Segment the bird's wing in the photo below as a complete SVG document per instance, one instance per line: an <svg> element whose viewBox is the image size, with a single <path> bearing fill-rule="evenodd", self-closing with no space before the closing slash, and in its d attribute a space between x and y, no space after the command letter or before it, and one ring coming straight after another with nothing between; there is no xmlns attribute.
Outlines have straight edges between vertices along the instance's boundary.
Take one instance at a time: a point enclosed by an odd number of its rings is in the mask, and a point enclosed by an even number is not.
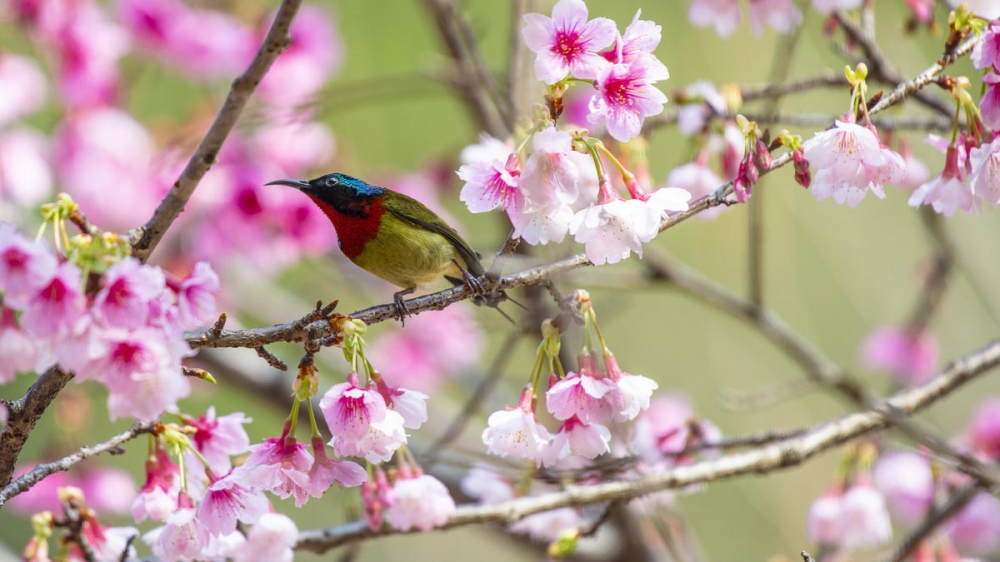
<svg viewBox="0 0 1000 562"><path fill-rule="evenodd" d="M432 211L418 201L402 194L394 192L396 204L388 206L388 211L400 219L426 230L437 233L446 239L455 249L464 262L470 273L477 277L482 276L485 272L478 254L463 240L459 234Z"/></svg>

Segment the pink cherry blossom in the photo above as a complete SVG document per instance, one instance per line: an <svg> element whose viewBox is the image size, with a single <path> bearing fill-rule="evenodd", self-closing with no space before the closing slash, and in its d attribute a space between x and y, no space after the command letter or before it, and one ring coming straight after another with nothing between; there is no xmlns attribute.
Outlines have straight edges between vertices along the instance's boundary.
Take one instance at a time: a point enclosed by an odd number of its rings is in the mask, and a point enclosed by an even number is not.
<svg viewBox="0 0 1000 562"><path fill-rule="evenodd" d="M671 466L688 458L677 454L696 441L712 441L708 434L714 431L714 426L705 420L699 419L688 399L680 395L666 394L652 399L648 408L640 414L636 420L634 444L636 450L646 464L653 466Z"/></svg>
<svg viewBox="0 0 1000 562"><path fill-rule="evenodd" d="M1000 129L1000 75L991 70L982 78L986 88L980 101L980 112L983 122L987 128L995 130Z"/></svg>
<svg viewBox="0 0 1000 562"><path fill-rule="evenodd" d="M177 509L177 498L181 487L180 468L172 462L165 448L158 445L145 462L146 482L132 503L131 512L136 523L140 522L147 518L165 522L168 516Z"/></svg>
<svg viewBox="0 0 1000 562"><path fill-rule="evenodd" d="M861 349L862 359L868 369L890 373L899 384L910 385L922 382L934 373L938 365L938 344L933 334L927 332L916 335L909 334L906 329L890 326L886 326L878 329L869 335L864 342Z"/></svg>
<svg viewBox="0 0 1000 562"><path fill-rule="evenodd" d="M913 526L923 521L933 503L935 490L934 479L929 462L923 456L907 451L897 451L881 455L875 465L873 475L875 487L885 496L888 506L895 517L906 524Z"/></svg>
<svg viewBox="0 0 1000 562"><path fill-rule="evenodd" d="M970 58L975 68L980 69L992 68L997 69L1000 65L1000 23L996 22L992 22L983 32L980 40L974 47L972 52Z"/></svg>
<svg viewBox="0 0 1000 562"><path fill-rule="evenodd" d="M297 527L289 517L278 513L264 513L247 534L247 542L230 554L235 562L256 562L262 560L266 560L270 562L291 562L293 558L292 548L296 545L299 533Z"/></svg>
<svg viewBox="0 0 1000 562"><path fill-rule="evenodd" d="M812 182L811 190L819 201L832 196L836 202L853 207L862 201L869 190L880 198L884 198L883 185L887 183L899 183L905 175L905 165L901 156L882 145L875 133L871 129L852 123L837 121L835 127L818 133L805 143L803 152L805 157L817 170Z"/></svg>
<svg viewBox="0 0 1000 562"><path fill-rule="evenodd" d="M570 74L580 79L595 79L600 67L605 63L604 59L594 52L612 44L618 33L613 21L606 18L597 18L587 22L588 10L583 0L561 0L553 7L552 18L533 13L523 15L525 25L522 34L529 49L537 54L534 67L537 78L547 84L555 84Z"/></svg>
<svg viewBox="0 0 1000 562"><path fill-rule="evenodd" d="M496 468L480 461L475 461L470 469L462 479L461 484L462 491L467 495L478 500L483 504L496 504L514 499L515 493L512 480L503 477Z"/></svg>
<svg viewBox="0 0 1000 562"><path fill-rule="evenodd" d="M386 333L371 344L371 356L380 357L379 366L386 378L410 388L430 392L440 381L467 371L479 363L485 343L485 335L471 307L448 307L439 311L429 311L409 319L407 328Z"/></svg>
<svg viewBox="0 0 1000 562"><path fill-rule="evenodd" d="M571 207L580 197L579 181L582 174L574 159L570 157L572 150L572 139L570 135L552 126L536 134L533 140L534 151L528 159L520 178L520 187L525 200L525 208L517 217L511 217L514 222L514 235L521 237L530 244L546 244L550 242L562 242L568 230L573 211Z"/></svg>
<svg viewBox="0 0 1000 562"><path fill-rule="evenodd" d="M612 393L611 400L614 411L614 421L621 422L631 421L648 408L653 390L658 389L658 384L653 380L641 375L634 375L621 370L614 355L610 351L604 350L604 361L607 369L608 375L617 386L616 391Z"/></svg>
<svg viewBox="0 0 1000 562"><path fill-rule="evenodd" d="M358 486L365 482L368 477L367 471L357 463L332 459L327 456L323 440L318 437L314 437L311 442L314 458L314 462L309 472L309 480L308 489L311 496L319 499L336 481L342 486L350 487Z"/></svg>
<svg viewBox="0 0 1000 562"><path fill-rule="evenodd" d="M909 199L908 204L914 207L930 204L935 211L949 217L953 215L960 208L969 214L978 211L980 201L976 196L969 182L969 178L965 168L965 149L961 147L949 146L947 150L944 169L939 176L915 190Z"/></svg>
<svg viewBox="0 0 1000 562"><path fill-rule="evenodd" d="M476 213L487 212L500 207L506 212L520 212L524 206L524 198L519 188L520 161L516 154L510 154L506 159L506 163L498 159L487 162L477 162L461 166L456 174L465 182L460 194L460 199L467 204L470 212Z"/></svg>
<svg viewBox="0 0 1000 562"><path fill-rule="evenodd" d="M707 164L704 160L700 157L694 161L683 164L671 170L664 185L672 186L690 192L692 201L711 194L725 183ZM704 220L710 220L715 218L724 210L726 206L717 206L701 212L697 216Z"/></svg>
<svg viewBox="0 0 1000 562"><path fill-rule="evenodd" d="M363 457L371 463L388 462L399 447L406 443L407 438L404 428L405 419L395 410L386 410L381 419L372 421L365 435L359 439L354 439L341 435L334 434L329 443L334 449L335 453L340 456L346 456Z"/></svg>
<svg viewBox="0 0 1000 562"><path fill-rule="evenodd" d="M688 19L697 26L714 26L716 33L721 37L728 37L739 27L741 19L739 3L735 0L692 0L688 12Z"/></svg>
<svg viewBox="0 0 1000 562"><path fill-rule="evenodd" d="M294 494L296 507L302 506L308 499L310 471L314 461L305 444L287 436L287 423L285 435L275 438L266 438L263 442L250 447L251 454L242 465L233 470L233 477L246 485L270 491L282 498L286 498Z"/></svg>
<svg viewBox="0 0 1000 562"><path fill-rule="evenodd" d="M57 31L47 38L56 51L59 64L57 82L60 95L66 105L72 108L82 109L107 106L117 100L119 87L118 62L128 51L129 39L126 32L109 18L101 5L95 2L73 2L69 11L69 17L62 21Z"/></svg>
<svg viewBox="0 0 1000 562"><path fill-rule="evenodd" d="M166 524L155 538L155 550L159 550L163 557L169 560L198 560L202 552L208 545L210 534L207 528L201 520L197 518L193 504L184 491L180 493L180 499L178 503L178 509L168 517ZM148 534L143 539L148 541Z"/></svg>
<svg viewBox="0 0 1000 562"><path fill-rule="evenodd" d="M371 424L384 418L387 408L384 398L375 388L363 388L359 386L359 378L357 373L351 372L347 382L332 386L324 395L319 404L322 413L332 434L337 438L354 441L362 438L368 434Z"/></svg>
<svg viewBox="0 0 1000 562"><path fill-rule="evenodd" d="M969 161L971 165L970 185L977 197L994 206L1000 205L1000 135L990 143L972 148L969 154Z"/></svg>
<svg viewBox="0 0 1000 562"><path fill-rule="evenodd" d="M644 118L662 113L667 97L653 85L657 81L669 78L669 74L662 64L653 64L644 56L623 64L607 65L600 69L596 77L597 93L591 98L588 119L589 123L604 123L610 136L622 142L626 142L639 135Z"/></svg>
<svg viewBox="0 0 1000 562"><path fill-rule="evenodd" d="M120 417L133 417L142 421L153 421L168 409L176 406L176 401L190 394L190 383L182 371L181 358L193 353L183 340L173 341L160 330L152 328L141 328L134 330L109 330L101 336L108 352L93 365L93 371L107 386L109 391L108 406L112 419Z"/></svg>
<svg viewBox="0 0 1000 562"><path fill-rule="evenodd" d="M945 524L945 531L958 551L967 556L972 556L984 554L994 551L1000 544L1000 500L988 492L980 492L956 515Z"/></svg>
<svg viewBox="0 0 1000 562"><path fill-rule="evenodd" d="M0 196L4 200L25 207L33 207L50 198L54 183L49 140L35 130L26 128L17 128L0 134ZM8 211L17 212L15 208ZM1 76L0 83L4 83Z"/></svg>
<svg viewBox="0 0 1000 562"><path fill-rule="evenodd" d="M7 125L21 117L38 111L44 105L47 86L47 82L45 76L35 62L29 58L9 53L0 54L0 83L4 84L3 90L0 94L0 127Z"/></svg>
<svg viewBox="0 0 1000 562"><path fill-rule="evenodd" d="M827 15L837 9L849 10L856 8L861 5L862 0L812 0L812 4L814 9L823 14Z"/></svg>
<svg viewBox="0 0 1000 562"><path fill-rule="evenodd" d="M1000 398L990 398L983 401L974 412L966 430L971 445L990 459L1000 458Z"/></svg>
<svg viewBox="0 0 1000 562"><path fill-rule="evenodd" d="M611 434L608 428L598 423L586 424L577 417L573 416L562 423L558 432L553 436L544 463L551 466L569 455L573 455L587 459L592 459L610 451L610 444Z"/></svg>
<svg viewBox="0 0 1000 562"><path fill-rule="evenodd" d="M859 483L846 492L841 499L839 522L841 537L840 545L847 550L872 549L886 544L892 539L892 528L884 496L872 486Z"/></svg>
<svg viewBox="0 0 1000 562"><path fill-rule="evenodd" d="M406 531L415 528L425 531L444 524L456 510L456 506L448 490L440 480L428 474L422 474L407 478L398 478L393 487L394 502L385 513L389 521L397 530Z"/></svg>
<svg viewBox="0 0 1000 562"><path fill-rule="evenodd" d="M760 35L764 30L766 24L781 33L791 33L802 21L802 13L791 0L749 0L748 9L749 25L754 34Z"/></svg>
<svg viewBox="0 0 1000 562"><path fill-rule="evenodd" d="M488 419L488 427L482 432L482 439L487 448L487 454L495 454L503 457L510 456L514 458L535 460L537 466L541 466L543 457L551 440L551 436L546 428L536 421L532 404L532 390L530 386L524 390L518 407L512 409L493 412Z"/></svg>
<svg viewBox="0 0 1000 562"><path fill-rule="evenodd" d="M261 489L242 485L238 476L230 475L215 481L209 486L198 508L198 517L204 524L209 533L217 536L226 535L236 530L237 521L252 525L265 513L269 511L269 502Z"/></svg>
<svg viewBox="0 0 1000 562"><path fill-rule="evenodd" d="M243 425L252 421L241 412L237 412L216 418L215 406L209 406L208 411L197 419L185 417L185 425L195 430L191 438L193 443L199 452L208 462L211 469L221 474L228 472L231 466L230 457L243 454L248 451L250 443L249 438Z"/></svg>
<svg viewBox="0 0 1000 562"><path fill-rule="evenodd" d="M398 387L390 387L380 375L375 381L377 390L383 397L387 405L400 415L403 419L403 427L411 429L418 429L428 419L427 406L426 402L429 396L419 392Z"/></svg>
<svg viewBox="0 0 1000 562"><path fill-rule="evenodd" d="M561 534L568 529L577 529L583 525L583 519L576 509L569 507L564 507L532 515L510 525L510 530L517 533L527 534L535 540L544 543L550 543L558 539Z"/></svg>
<svg viewBox="0 0 1000 562"><path fill-rule="evenodd" d="M33 371L36 366L38 350L33 339L20 328L16 321L13 309L0 306L0 384L4 384L14 379L16 373Z"/></svg>
<svg viewBox="0 0 1000 562"><path fill-rule="evenodd" d="M927 165L913 153L908 143L905 139L901 142L899 154L903 157L906 171L904 176L897 186L906 190L911 191L926 183L930 179Z"/></svg>
<svg viewBox="0 0 1000 562"><path fill-rule="evenodd" d="M165 278L161 269L143 264L133 257L127 257L108 268L104 275L103 287L94 298L92 312L109 326L121 328L136 328L147 323L150 307L149 301L159 298L165 289Z"/></svg>
<svg viewBox="0 0 1000 562"><path fill-rule="evenodd" d="M139 534L138 528L130 527L115 527L103 528L95 518L85 518L82 535L86 538L93 552L95 559L100 560L115 560L136 558L135 548L130 545L131 539Z"/></svg>
<svg viewBox="0 0 1000 562"><path fill-rule="evenodd" d="M546 406L555 418L559 420L565 420L575 417L585 423L597 423L610 420L612 413L612 406L608 399L609 394L617 389L616 384L601 373L596 373L589 369L584 370L582 366L579 374L571 372L563 379L550 387L546 393Z"/></svg>
<svg viewBox="0 0 1000 562"><path fill-rule="evenodd" d="M183 281L177 291L177 307L179 319L183 327L189 329L214 322L217 316L216 299L220 286L219 278L209 263L201 261L195 264L194 269L190 276Z"/></svg>
<svg viewBox="0 0 1000 562"><path fill-rule="evenodd" d="M58 262L52 251L40 242L28 239L16 232L10 223L0 222L0 289L4 294L4 305L16 308L24 308L28 303L56 274Z"/></svg>
<svg viewBox="0 0 1000 562"><path fill-rule="evenodd" d="M667 74L667 68L652 54L662 39L662 28L653 21L639 19L642 11L638 10L624 33L617 38L612 49L600 53L605 59L614 64L626 64L642 58L649 67L654 68L654 74Z"/></svg>
<svg viewBox="0 0 1000 562"><path fill-rule="evenodd" d="M285 107L299 106L313 100L341 64L343 48L330 16L325 10L311 6L304 6L293 23L290 32L292 43L276 60L258 87L258 92L269 103Z"/></svg>
<svg viewBox="0 0 1000 562"><path fill-rule="evenodd" d="M148 218L159 203L162 192L148 185L154 148L152 139L144 127L132 116L119 109L101 108L74 115L62 124L55 134L54 160L59 182L80 206L83 213L91 220L107 229L125 230L140 224ZM108 185L135 186L129 189L118 189L113 197L107 197Z"/></svg>
<svg viewBox="0 0 1000 562"><path fill-rule="evenodd" d="M58 490L70 486L75 486L79 483L76 478L65 472L57 472L46 477L38 482L26 491L11 498L7 504L12 512L28 517L42 511L61 512L62 506L58 498ZM34 469L37 465L22 465L17 467L13 475L14 479Z"/></svg>
<svg viewBox="0 0 1000 562"><path fill-rule="evenodd" d="M189 9L180 12L178 18L170 22L164 54L176 69L193 78L206 81L231 77L243 71L252 59L258 43L253 31L242 22L224 12L206 9Z"/></svg>
<svg viewBox="0 0 1000 562"><path fill-rule="evenodd" d="M67 261L58 266L54 274L48 281L35 291L26 304L21 322L24 329L39 338L61 337L69 334L86 311L86 301L81 288L81 271L75 266Z"/></svg>
<svg viewBox="0 0 1000 562"><path fill-rule="evenodd" d="M841 519L842 497L838 490L817 498L811 505L807 515L807 536L812 543L823 545L838 545L843 537L843 533Z"/></svg>

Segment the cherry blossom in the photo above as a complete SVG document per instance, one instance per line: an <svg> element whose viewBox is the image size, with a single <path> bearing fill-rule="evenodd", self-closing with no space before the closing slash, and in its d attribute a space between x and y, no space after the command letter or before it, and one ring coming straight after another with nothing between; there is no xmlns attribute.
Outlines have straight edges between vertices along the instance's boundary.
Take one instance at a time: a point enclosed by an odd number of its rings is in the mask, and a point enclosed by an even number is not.
<svg viewBox="0 0 1000 562"><path fill-rule="evenodd" d="M979 200L970 185L968 175L965 169L965 149L951 144L947 149L944 169L940 175L916 189L909 199L908 204L914 207L931 204L935 211L949 217L954 215L956 210L961 209L968 213L977 212L979 205Z"/></svg>
<svg viewBox="0 0 1000 562"><path fill-rule="evenodd" d="M553 437L543 464L553 465L569 455L573 455L587 459L592 459L610 451L611 432L608 428L598 423L584 423L578 417L573 416L562 423L557 433Z"/></svg>
<svg viewBox="0 0 1000 562"><path fill-rule="evenodd" d="M837 9L849 10L861 6L862 0L812 0L812 7L822 14L829 14Z"/></svg>
<svg viewBox="0 0 1000 562"><path fill-rule="evenodd" d="M966 430L970 444L988 458L993 459L1000 458L1000 398L990 398L982 402L974 412Z"/></svg>
<svg viewBox="0 0 1000 562"><path fill-rule="evenodd" d="M54 174L51 163L51 149L49 140L33 129L19 127L0 134L0 197L23 207L32 207L51 197L54 181ZM5 211L19 213L16 207ZM16 218L0 216L0 218Z"/></svg>
<svg viewBox="0 0 1000 562"><path fill-rule="evenodd" d="M944 525L945 531L959 552L966 555L976 555L989 553L996 549L1000 542L1000 500L988 492L980 492L956 515Z"/></svg>
<svg viewBox="0 0 1000 562"><path fill-rule="evenodd" d="M841 536L840 546L848 550L869 549L881 546L887 543L892 537L892 528L884 496L872 486L859 483L846 492L841 499L839 521Z"/></svg>
<svg viewBox="0 0 1000 562"><path fill-rule="evenodd" d="M325 445L320 437L314 437L311 442L314 457L314 461L309 473L309 483L307 487L311 497L320 498L332 485L336 481L342 486L351 487L360 485L366 481L368 476L367 471L356 463L350 461L330 459L326 453Z"/></svg>
<svg viewBox="0 0 1000 562"><path fill-rule="evenodd" d="M716 33L722 37L728 37L739 27L741 20L739 4L737 0L692 0L688 12L688 19L697 26L714 26Z"/></svg>
<svg viewBox="0 0 1000 562"><path fill-rule="evenodd" d="M40 289L49 282L56 273L58 263L54 254L41 242L29 240L16 231L10 223L0 222L0 289L4 294L4 305L16 308L24 308Z"/></svg>
<svg viewBox="0 0 1000 562"><path fill-rule="evenodd" d="M160 297L165 288L165 280L163 272L158 268L142 264L134 257L127 257L108 268L103 277L103 288L96 294L92 307L92 313L101 318L110 326L121 328L136 328L147 323L150 309L149 301Z"/></svg>
<svg viewBox="0 0 1000 562"><path fill-rule="evenodd" d="M255 444L250 447L251 454L242 465L233 470L233 478L249 486L265 489L284 499L294 494L296 507L302 505L308 500L310 471L314 461L305 444L287 435L288 427L284 435L265 439L263 443Z"/></svg>
<svg viewBox="0 0 1000 562"><path fill-rule="evenodd" d="M341 65L343 48L330 16L325 10L312 6L304 6L292 24L290 31L292 43L276 60L258 87L259 94L269 103L285 107L292 107L306 104L316 96Z"/></svg>
<svg viewBox="0 0 1000 562"><path fill-rule="evenodd" d="M708 167L704 157L699 156L696 160L679 166L671 170L664 185L672 186L690 192L692 201L711 194L725 183L712 169ZM725 206L717 206L701 212L696 216L703 220L712 220L725 210Z"/></svg>
<svg viewBox="0 0 1000 562"><path fill-rule="evenodd" d="M627 63L607 65L599 70L596 77L597 91L590 100L588 119L589 123L603 123L612 137L625 143L640 134L643 120L647 117L661 113L667 100L666 96L652 84L670 77L666 67L651 57L639 57Z"/></svg>
<svg viewBox="0 0 1000 562"><path fill-rule="evenodd" d="M406 531L415 528L426 531L446 523L456 508L454 501L444 484L436 478L426 473L414 476L406 477L401 476L393 486L394 503L385 512L389 521L397 530Z"/></svg>
<svg viewBox="0 0 1000 562"><path fill-rule="evenodd" d="M289 517L278 513L264 513L248 533L246 542L229 554L235 562L255 562L259 560L267 560L273 562L291 562L293 558L292 548L296 545L299 533L297 527Z"/></svg>
<svg viewBox="0 0 1000 562"><path fill-rule="evenodd" d="M217 275L208 262L197 262L190 276L182 282L176 292L178 316L182 326L188 330L205 324L210 324L216 320L216 296L219 290L220 283Z"/></svg>
<svg viewBox="0 0 1000 562"><path fill-rule="evenodd" d="M980 113L984 124L989 128L995 130L1000 130L1000 75L991 70L982 78L986 88L980 101Z"/></svg>
<svg viewBox="0 0 1000 562"><path fill-rule="evenodd" d="M569 372L565 378L550 386L546 393L546 406L556 419L565 420L575 417L585 423L597 423L609 420L612 414L611 405L607 396L618 388L613 381L592 369L584 369L581 362L580 373Z"/></svg>
<svg viewBox="0 0 1000 562"><path fill-rule="evenodd" d="M969 161L971 165L970 186L977 197L994 206L1000 205L1000 135L990 143L971 148L969 155Z"/></svg>
<svg viewBox="0 0 1000 562"><path fill-rule="evenodd" d="M869 191L880 198L884 198L883 185L887 183L899 183L904 177L906 167L901 156L882 145L876 135L871 129L852 123L837 121L835 127L816 133L814 137L805 143L803 152L805 157L817 170L812 179L811 190L819 201L832 196L836 202L853 207L860 203Z"/></svg>
<svg viewBox="0 0 1000 562"><path fill-rule="evenodd" d="M843 532L841 520L842 496L839 491L835 490L816 499L811 505L807 515L807 535L810 541L816 544L827 545L838 545L843 537Z"/></svg>
<svg viewBox="0 0 1000 562"><path fill-rule="evenodd" d="M24 307L21 323L25 330L38 338L52 338L65 336L70 334L86 311L86 300L81 289L81 270L67 261L59 265L50 279L35 290ZM9 267L11 253L7 253Z"/></svg>
<svg viewBox="0 0 1000 562"><path fill-rule="evenodd" d="M265 513L269 511L269 502L261 489L243 485L238 477L231 474L215 481L209 486L198 508L197 516L204 524L209 533L213 535L226 535L236 530L237 521L252 525Z"/></svg>
<svg viewBox="0 0 1000 562"><path fill-rule="evenodd" d="M603 58L594 52L612 44L618 33L613 21L606 18L597 18L588 22L588 10L583 0L561 0L553 7L552 18L534 13L525 14L523 18L525 25L521 32L529 49L537 54L534 67L537 78L547 84L555 84L570 74L577 78L588 79L596 78L598 70L605 62Z"/></svg>
<svg viewBox="0 0 1000 562"><path fill-rule="evenodd" d="M243 425L252 421L241 412L237 412L217 417L214 406L209 406L207 412L196 419L185 416L185 425L195 430L191 438L193 443L199 452L209 464L209 468L221 474L227 473L231 466L230 457L243 454L248 451L250 443L249 438Z"/></svg>
<svg viewBox="0 0 1000 562"><path fill-rule="evenodd" d="M487 420L488 426L482 433L482 439L487 448L487 454L495 454L503 457L510 456L514 458L535 460L537 466L541 466L543 457L552 437L546 428L536 421L532 401L532 390L530 386L523 391L518 407L512 409L493 412Z"/></svg>
<svg viewBox="0 0 1000 562"><path fill-rule="evenodd" d="M10 53L5 53L0 56L0 83L4 84L3 90L0 94L0 127L4 126L23 116L31 114L39 110L44 103L47 88L45 75L32 59Z"/></svg>
<svg viewBox="0 0 1000 562"><path fill-rule="evenodd" d="M499 207L515 217L524 207L524 198L519 188L520 164L519 158L514 153L506 157L506 162L496 159L486 162L477 162L461 166L456 174L465 182L460 194L460 200L466 203L470 212L476 213L487 212Z"/></svg>
<svg viewBox="0 0 1000 562"><path fill-rule="evenodd" d="M21 329L16 321L13 309L0 306L0 384L4 384L14 379L16 373L32 371L36 366L38 350L33 339Z"/></svg>
<svg viewBox="0 0 1000 562"><path fill-rule="evenodd" d="M970 56L970 58L975 68L980 69L992 68L997 69L1000 64L1000 23L996 22L992 22L983 32L980 41L976 43Z"/></svg>
<svg viewBox="0 0 1000 562"><path fill-rule="evenodd" d="M933 503L935 489L933 476L930 464L923 456L907 451L895 451L880 456L873 471L874 485L885 496L887 504L895 517L906 524L913 526L923 521Z"/></svg>
<svg viewBox="0 0 1000 562"><path fill-rule="evenodd" d="M927 332L915 335L911 334L904 328L887 326L878 329L869 335L863 343L861 351L862 359L868 369L887 372L901 384L910 385L922 382L932 375L937 367L939 351L937 341L933 334Z"/></svg>
<svg viewBox="0 0 1000 562"><path fill-rule="evenodd" d="M791 33L802 21L802 13L792 0L749 0L748 7L748 13L750 28L757 36L764 32L765 25L769 26L781 33Z"/></svg>

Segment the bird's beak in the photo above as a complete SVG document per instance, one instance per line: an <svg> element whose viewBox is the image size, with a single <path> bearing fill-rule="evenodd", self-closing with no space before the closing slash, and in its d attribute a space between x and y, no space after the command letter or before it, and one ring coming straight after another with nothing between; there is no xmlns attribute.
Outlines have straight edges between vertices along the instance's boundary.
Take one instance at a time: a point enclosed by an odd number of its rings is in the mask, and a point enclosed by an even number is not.
<svg viewBox="0 0 1000 562"><path fill-rule="evenodd" d="M282 179L276 180L264 184L265 186L276 185L280 185L292 187L303 191L310 190L311 186L307 181L291 179Z"/></svg>

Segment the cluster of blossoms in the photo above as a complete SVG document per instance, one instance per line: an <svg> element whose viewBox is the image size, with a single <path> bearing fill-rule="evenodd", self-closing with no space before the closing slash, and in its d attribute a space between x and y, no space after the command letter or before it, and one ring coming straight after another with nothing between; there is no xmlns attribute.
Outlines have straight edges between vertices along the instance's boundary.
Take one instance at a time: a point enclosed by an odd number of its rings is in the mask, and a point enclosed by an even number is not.
<svg viewBox="0 0 1000 562"><path fill-rule="evenodd" d="M564 372L559 360L560 331L553 321L543 323L544 340L539 347L534 369L516 407L494 412L489 417L481 438L489 454L529 461L531 470L571 470L583 468L603 455L625 456L636 455L639 460L616 477L628 478L666 469L693 459L681 453L690 445L717 440L722 434L711 423L695 421L694 413L686 402L670 396L653 400L657 407L650 408L652 392L658 385L649 378L623 371L601 336L589 298L584 291L577 291L575 296L585 320L585 342L577 372ZM525 494L535 494L553 490L552 485L532 481L529 489L524 489L522 478L507 476L485 465L477 465L463 481L463 490L484 503L498 503ZM565 530L580 528L589 516L586 510L564 508L529 517L511 527L513 531L527 533L540 540L555 541ZM540 397L536 392L544 378L547 382L545 409L559 424L553 433L535 417ZM601 352L593 351L590 327L594 327ZM589 478L600 479L598 472L590 473Z"/></svg>
<svg viewBox="0 0 1000 562"><path fill-rule="evenodd" d="M933 464L928 455L909 451L889 451L880 453L873 444L861 446L845 460L843 475L829 491L813 503L808 513L807 528L810 539L824 549L820 557L839 560L860 550L869 550L885 546L892 538L893 524L905 531L911 531L924 522L940 501L971 482L968 476ZM987 491L978 493L959 511L942 525L943 532L933 534L915 548L915 557L921 560L953 560L993 552L1000 544L1000 500ZM992 463L1000 452L1000 399L992 398L984 401L974 413L968 426L958 440L968 454Z"/></svg>
<svg viewBox="0 0 1000 562"><path fill-rule="evenodd" d="M563 92L574 82L591 83L596 90L589 100L586 121L605 128L610 137L625 144L639 135L644 118L661 113L667 98L654 85L656 81L668 78L667 68L651 53L660 42L660 26L637 16L622 35L608 18L588 19L587 9L582 0L559 0L550 17L539 14L525 14L522 33L529 48L536 53L535 75L549 87L549 111L537 121L516 149L511 144L487 137L479 144L466 148L458 175L465 183L460 197L473 213L502 208L514 225L514 235L531 244L560 243L568 233L584 244L588 258L595 264L614 263L634 253L641 255L643 245L655 237L667 212L686 211L690 194L677 188L665 188L649 193L635 176L601 142L582 129L564 130L555 125L561 113ZM612 186L601 159L609 157L619 171L631 198L626 201Z"/></svg>
<svg viewBox="0 0 1000 562"><path fill-rule="evenodd" d="M16 372L42 372L58 364L64 370L75 373L77 381L94 380L109 388L108 407L112 418L129 417L147 421L154 420L190 392L190 384L182 369L182 359L193 354L182 333L214 320L218 278L207 263L198 263L189 277L180 282L168 278L159 268L142 264L128 256L112 264L97 280L94 267L83 253L96 250L103 244L115 245L115 235L75 237L71 243L79 262L88 267L86 276L77 263L63 259L43 243L23 237L8 223L0 223L0 290L3 294L0 324L0 384L11 380Z"/></svg>
<svg viewBox="0 0 1000 562"><path fill-rule="evenodd" d="M10 1L0 16L14 18L55 67L46 73L32 59L8 52L0 53L0 81L5 87L0 99L0 195L6 202L0 220L24 221L25 210L51 197L55 184L72 196L91 220L107 230L125 231L148 219L185 164L186 134L159 140L124 107L124 93L130 85L118 68L129 55L154 59L189 80L204 83L227 82L249 65L271 20L264 13L250 25L222 11L190 6L178 0L117 0L111 6L94 0ZM259 271L272 271L296 262L303 255L318 255L330 250L336 241L324 215L306 199L287 190L261 188L268 178L301 175L308 168L332 159L336 145L332 132L306 107L339 67L342 50L329 14L306 6L291 28L292 45L278 58L258 88L262 125L232 133L177 227L172 229L163 261L183 269L201 258L216 264L250 264ZM53 77L62 119L51 135L18 121L47 107L47 74ZM207 124L207 116L192 115L177 121ZM106 197L108 185L145 187L116 190L116 197ZM291 138L302 150L287 151Z"/></svg>
<svg viewBox="0 0 1000 562"><path fill-rule="evenodd" d="M792 33L802 21L804 15L793 0L746 0L748 17L751 30L759 36L768 26L782 33ZM740 0L691 0L687 17L697 26L713 26L717 34L723 37L731 35L741 24ZM829 15L835 10L851 10L861 6L864 0L811 0L811 7L820 14ZM926 25L932 23L933 0L908 0L906 4L912 12L912 20ZM1000 17L1000 7L990 0L966 0L969 6L978 13L988 18ZM964 0L947 0L954 9Z"/></svg>

